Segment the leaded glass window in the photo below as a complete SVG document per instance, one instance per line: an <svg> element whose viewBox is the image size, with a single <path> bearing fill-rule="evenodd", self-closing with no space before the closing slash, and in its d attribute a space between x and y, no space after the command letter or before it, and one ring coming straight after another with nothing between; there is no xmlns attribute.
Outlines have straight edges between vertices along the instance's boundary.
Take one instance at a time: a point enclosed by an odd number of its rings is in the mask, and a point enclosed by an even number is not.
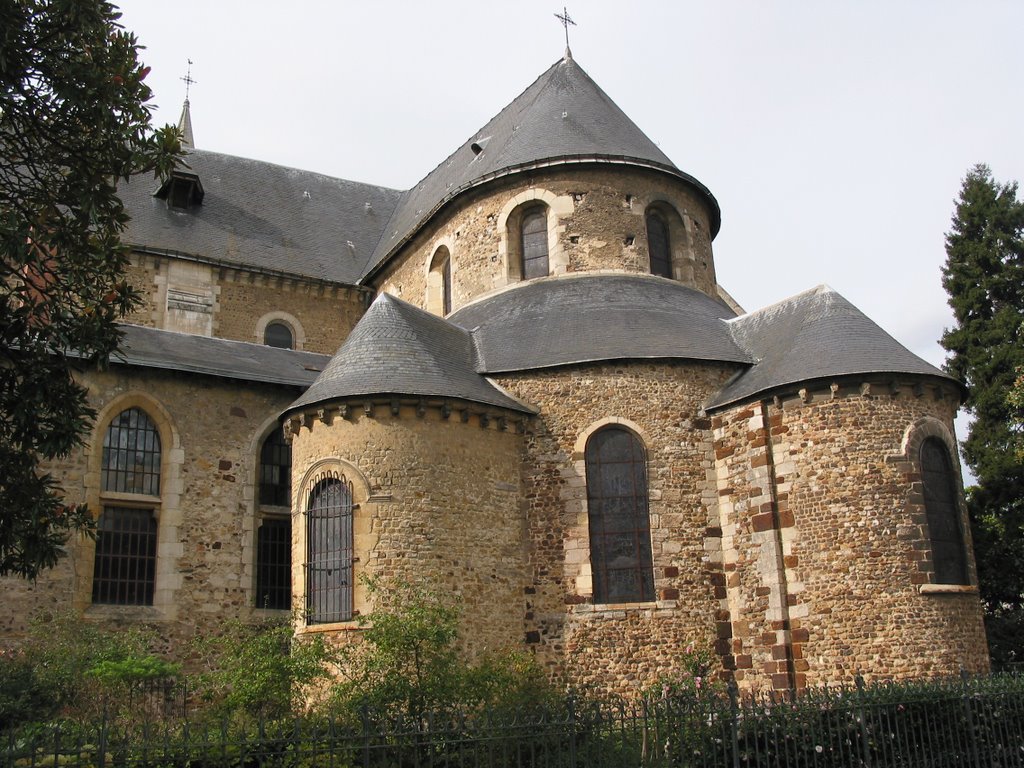
<svg viewBox="0 0 1024 768"><path fill-rule="evenodd" d="M546 210L542 208L532 208L523 215L521 230L523 267L522 272L524 279L548 276L549 272L548 251L548 238L546 216Z"/></svg>
<svg viewBox="0 0 1024 768"><path fill-rule="evenodd" d="M261 523L257 532L257 559L255 608L283 610L290 608L291 594L291 522L289 518L265 518Z"/></svg>
<svg viewBox="0 0 1024 768"><path fill-rule="evenodd" d="M311 491L307 508L307 527L306 600L307 622L311 624L347 621L352 618L352 587L353 573L352 488L342 475L320 479Z"/></svg>
<svg viewBox="0 0 1024 768"><path fill-rule="evenodd" d="M291 446L285 442L282 430L276 429L264 442L261 450L259 482L259 505L283 507L291 507Z"/></svg>
<svg viewBox="0 0 1024 768"><path fill-rule="evenodd" d="M652 211L646 215L646 221L651 274L671 278L672 274L671 253L668 228L664 218L658 212Z"/></svg>
<svg viewBox="0 0 1024 768"><path fill-rule="evenodd" d="M931 544L935 584L968 584L966 557L957 500L958 492L947 447L940 440L928 439L923 442L921 450L921 469L926 516Z"/></svg>
<svg viewBox="0 0 1024 768"><path fill-rule="evenodd" d="M158 496L160 492L161 445L159 435L147 414L139 408L130 408L118 414L110 424L104 437L101 476L101 491L135 493Z"/></svg>
<svg viewBox="0 0 1024 768"><path fill-rule="evenodd" d="M633 433L621 427L607 427L593 434L587 442L585 454L593 593L594 603L627 603L654 601L653 567L648 502L646 459L643 445Z"/></svg>

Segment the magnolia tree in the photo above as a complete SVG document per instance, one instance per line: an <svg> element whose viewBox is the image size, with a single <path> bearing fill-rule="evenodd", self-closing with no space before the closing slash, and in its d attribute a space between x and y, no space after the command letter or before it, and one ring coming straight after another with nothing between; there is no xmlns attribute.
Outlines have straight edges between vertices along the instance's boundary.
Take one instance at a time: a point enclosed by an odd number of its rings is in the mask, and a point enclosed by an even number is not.
<svg viewBox="0 0 1024 768"><path fill-rule="evenodd" d="M44 470L47 462L66 456L82 439L94 414L74 369L105 361L120 340L115 322L138 300L126 281L127 251L120 241L127 219L116 185L136 173L168 174L180 153L179 135L171 126L152 131L146 68L139 61L137 39L118 24L119 12L103 0L0 0L0 575L14 574L31 578L55 564L64 542L72 530L91 530L91 517L83 506L66 503L55 479Z"/></svg>

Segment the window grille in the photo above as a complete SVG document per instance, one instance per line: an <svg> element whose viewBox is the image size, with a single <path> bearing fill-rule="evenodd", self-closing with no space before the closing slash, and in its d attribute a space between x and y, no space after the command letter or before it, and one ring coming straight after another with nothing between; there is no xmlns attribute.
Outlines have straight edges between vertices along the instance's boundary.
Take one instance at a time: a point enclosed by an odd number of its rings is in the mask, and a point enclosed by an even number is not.
<svg viewBox="0 0 1024 768"><path fill-rule="evenodd" d="M349 621L352 617L353 541L352 524L352 487L342 476L329 476L317 482L310 493L307 514L306 613L309 624Z"/></svg>
<svg viewBox="0 0 1024 768"><path fill-rule="evenodd" d="M671 252L668 228L664 219L659 213L651 211L647 214L646 221L651 274L668 278L672 278Z"/></svg>
<svg viewBox="0 0 1024 768"><path fill-rule="evenodd" d="M126 605L151 605L153 600L156 560L157 525L151 509L135 508L105 507L98 523L92 592L92 603Z"/></svg>
<svg viewBox="0 0 1024 768"><path fill-rule="evenodd" d="M631 432L619 427L607 427L593 434L587 442L585 454L593 591L595 603L623 603L653 601L654 597L653 564L650 536L646 463L643 445Z"/></svg>
<svg viewBox="0 0 1024 768"><path fill-rule="evenodd" d="M103 491L135 493L158 496L160 492L159 483L160 479L161 447L159 435L150 419L140 408L130 408L118 414L111 423L104 437L101 476L101 487Z"/></svg>
<svg viewBox="0 0 1024 768"><path fill-rule="evenodd" d="M923 442L921 450L921 469L926 516L931 544L935 584L968 584L966 557L957 499L957 486L946 446L940 440L928 439Z"/></svg>
<svg viewBox="0 0 1024 768"><path fill-rule="evenodd" d="M267 518L262 521L257 533L257 573L255 606L258 608L282 610L290 608L291 600L291 520L286 518Z"/></svg>
<svg viewBox="0 0 1024 768"><path fill-rule="evenodd" d="M546 211L542 208L534 208L524 214L522 221L521 232L523 267L523 279L528 279L547 276L549 272L548 253L548 238L546 218Z"/></svg>

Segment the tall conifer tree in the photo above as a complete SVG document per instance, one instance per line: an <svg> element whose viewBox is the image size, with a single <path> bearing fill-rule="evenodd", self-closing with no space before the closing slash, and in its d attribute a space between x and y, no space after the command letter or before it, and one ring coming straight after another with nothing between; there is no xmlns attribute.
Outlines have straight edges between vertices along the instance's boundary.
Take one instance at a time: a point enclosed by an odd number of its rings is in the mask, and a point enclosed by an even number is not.
<svg viewBox="0 0 1024 768"><path fill-rule="evenodd" d="M943 334L942 345L951 353L945 368L968 385L965 405L974 419L963 447L965 459L977 478L977 486L969 492L968 504L972 523L982 596L987 609L990 641L994 657L1013 658L1015 652L1007 644L1024 624L1024 460L1015 449L1015 419L1009 395L1024 359L1024 344L1019 334L1024 320L1024 205L1017 197L1017 183L997 183L986 165L972 167L964 180L950 231L946 236L947 260L942 277L957 324ZM1017 637L1018 654L1024 650L1024 637Z"/></svg>

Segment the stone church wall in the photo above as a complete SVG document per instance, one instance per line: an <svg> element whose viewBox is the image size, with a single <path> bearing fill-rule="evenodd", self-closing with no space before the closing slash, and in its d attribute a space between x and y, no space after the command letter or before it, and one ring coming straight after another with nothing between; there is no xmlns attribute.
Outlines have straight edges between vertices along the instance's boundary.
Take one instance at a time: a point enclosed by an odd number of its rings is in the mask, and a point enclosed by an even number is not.
<svg viewBox="0 0 1024 768"><path fill-rule="evenodd" d="M743 687L787 687L790 674L797 686L850 682L857 673L879 679L986 671L988 663L980 606L975 587L930 586L930 556L913 448L907 449L908 436L925 424L951 437L956 393L907 382L893 390L889 383L834 385L769 404L744 405L713 416L722 572L716 578L716 595L719 599L719 650Z"/></svg>
<svg viewBox="0 0 1024 768"><path fill-rule="evenodd" d="M418 413L415 404L401 405L396 416L387 401L377 404L367 416L360 401L345 418L334 411L327 421L313 418L292 437L294 505L293 520L301 522L312 479L323 469L338 471L353 483L356 574L355 609L362 614L370 610L364 587L358 581L363 574L433 586L461 599L463 641L469 653L520 646L523 640L522 595L524 576L523 512L520 506L519 481L522 436L510 422L503 429L497 417L481 421L478 406L470 406L464 423L461 405L455 404L446 419L436 403ZM297 607L303 606L305 585L300 553L306 552L302 522L293 525L294 600ZM342 632L355 628L355 622L305 626L300 618L299 632Z"/></svg>
<svg viewBox="0 0 1024 768"><path fill-rule="evenodd" d="M580 685L630 695L659 678L681 672L682 652L688 643L710 650L715 638L714 570L704 543L715 494L708 481L713 464L710 424L700 413L702 403L728 379L733 369L728 365L695 363L633 363L592 365L502 376L498 382L513 394L539 407L541 412L528 426L523 480L530 567L521 606L527 620L527 641L552 673ZM597 427L619 423L640 437L646 448L656 600L650 604L594 606L591 580L584 452L587 438Z"/></svg>
<svg viewBox="0 0 1024 768"><path fill-rule="evenodd" d="M263 343L263 331L268 321L276 320L290 326L298 349L325 354L334 354L365 311L368 297L359 289L297 278L288 278L239 269L220 268L196 262L135 253L126 277L140 295L141 304L124 319L129 323L253 343ZM195 311L176 310L176 289L195 299Z"/></svg>
<svg viewBox="0 0 1024 768"><path fill-rule="evenodd" d="M237 382L165 371L145 371L114 365L108 372L86 374L90 403L101 415L87 447L49 468L65 489L68 502L88 502L94 514L100 513L99 468L102 439L110 419L129 406L143 407L162 433L161 499L157 509L159 528L156 586L153 606L91 605L94 543L81 536L69 541L68 556L34 583L14 578L1 579L4 601L0 614L0 634L6 641L22 635L30 619L42 613L73 609L84 613L85 619L113 626L123 622L152 624L167 644L181 648L198 633L216 632L228 618L252 616L254 569L254 503L257 465L261 441L277 426L276 415L298 395L298 389L251 384L239 388ZM132 502L123 496L120 503Z"/></svg>
<svg viewBox="0 0 1024 768"><path fill-rule="evenodd" d="M619 166L613 171L573 167L563 170L548 170L496 183L464 196L457 207L442 212L411 241L393 267L373 281L377 288L422 308L427 308L427 276L433 255L442 245L450 251L452 262L452 304L453 310L518 280L514 242L509 243L509 222L522 207L536 203L548 206L549 258L552 274L605 270L650 273L645 217L648 206L660 204L679 212L670 219L675 280L717 297L717 288L711 247L709 214L702 198L683 182L662 174Z"/></svg>

